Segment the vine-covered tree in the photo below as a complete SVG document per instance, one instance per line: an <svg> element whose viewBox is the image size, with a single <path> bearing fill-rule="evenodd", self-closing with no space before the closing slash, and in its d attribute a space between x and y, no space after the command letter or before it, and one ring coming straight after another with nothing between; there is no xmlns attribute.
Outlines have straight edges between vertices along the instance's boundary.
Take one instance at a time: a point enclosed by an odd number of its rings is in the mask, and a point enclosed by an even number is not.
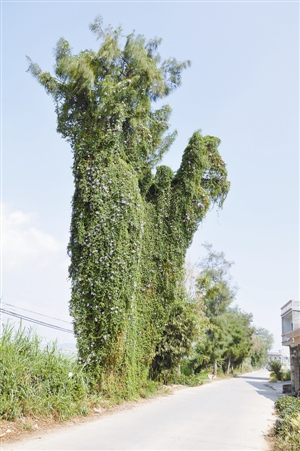
<svg viewBox="0 0 300 451"><path fill-rule="evenodd" d="M173 58L162 61L157 50L161 40L156 38L148 41L141 35L131 34L123 38L121 28L102 28L102 19L98 16L90 28L101 41L98 51L86 50L76 55L72 54L70 44L64 39L59 40L55 50L55 75L43 72L40 67L29 59L29 71L44 87L54 100L57 117L57 131L70 142L74 157L73 171L75 188L72 204L71 235L68 249L71 259L69 271L72 287L70 306L78 348L79 359L97 379L102 390L125 396L132 395L148 376L150 366L173 307L178 301L177 290L186 251L199 224L212 204L222 205L229 189L226 167L218 151L220 139L210 136L202 136L199 131L195 132L184 152L181 165L176 174L167 166L157 166L175 138L176 132L168 133L171 108L167 105L154 109L155 100L164 98L180 85L182 70L190 65L189 61L179 62Z"/></svg>

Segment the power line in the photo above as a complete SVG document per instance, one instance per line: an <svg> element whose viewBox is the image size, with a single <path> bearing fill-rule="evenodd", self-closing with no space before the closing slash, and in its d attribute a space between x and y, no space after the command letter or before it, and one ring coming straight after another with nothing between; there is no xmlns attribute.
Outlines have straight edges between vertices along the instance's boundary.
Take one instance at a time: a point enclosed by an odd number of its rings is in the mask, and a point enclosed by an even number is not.
<svg viewBox="0 0 300 451"><path fill-rule="evenodd" d="M32 313L36 314L40 316L46 317L52 319L63 322L67 324L73 324L69 321L62 320L54 317L53 317L43 314L30 310L19 307L16 306L8 303L2 302L2 304L18 309Z"/></svg>
<svg viewBox="0 0 300 451"><path fill-rule="evenodd" d="M26 302L29 302L34 305L41 306L41 305L49 310L55 311L57 312L61 312L61 310L51 307L45 305L40 302L36 302L32 300L26 296L13 293L9 291L5 290L5 291L2 296L6 295L6 297L12 297L20 299ZM54 302L53 300L50 301Z"/></svg>
<svg viewBox="0 0 300 451"><path fill-rule="evenodd" d="M73 333L73 331L68 329L62 328L62 327L47 323L43 322L39 320L15 313L2 308L0 308L0 312L11 316L26 320L27 321L32 322L36 324L51 328L61 331L74 334Z"/></svg>

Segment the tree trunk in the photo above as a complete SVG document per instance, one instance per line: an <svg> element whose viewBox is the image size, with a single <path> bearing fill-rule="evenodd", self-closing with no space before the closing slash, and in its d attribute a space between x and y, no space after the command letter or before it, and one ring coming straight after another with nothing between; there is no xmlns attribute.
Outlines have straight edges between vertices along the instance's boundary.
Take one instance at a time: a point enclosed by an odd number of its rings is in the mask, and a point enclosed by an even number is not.
<svg viewBox="0 0 300 451"><path fill-rule="evenodd" d="M177 370L177 376L179 377L181 374L181 366L179 362Z"/></svg>
<svg viewBox="0 0 300 451"><path fill-rule="evenodd" d="M217 360L214 360L214 376L217 376Z"/></svg>
<svg viewBox="0 0 300 451"><path fill-rule="evenodd" d="M229 374L231 363L231 354L229 354L228 364L226 374Z"/></svg>

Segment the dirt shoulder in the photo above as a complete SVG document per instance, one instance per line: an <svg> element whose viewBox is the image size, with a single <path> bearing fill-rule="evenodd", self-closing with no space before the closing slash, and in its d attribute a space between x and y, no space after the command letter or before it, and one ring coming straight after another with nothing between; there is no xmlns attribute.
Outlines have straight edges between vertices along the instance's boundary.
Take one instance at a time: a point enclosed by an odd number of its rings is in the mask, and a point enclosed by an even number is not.
<svg viewBox="0 0 300 451"><path fill-rule="evenodd" d="M98 407L91 410L89 415L86 416L74 417L68 420L57 420L45 417L26 417L18 419L15 421L0 420L0 444L14 442L30 436L31 437L38 436L42 432L68 427L88 422L94 421L104 416L111 415L117 412L134 408L138 404L150 402L152 399L163 396L169 396L176 390L187 388L186 386L178 385L165 386L158 392L152 396L147 398L140 398L134 401L124 401L121 403L112 407L108 405L108 402L102 401Z"/></svg>
<svg viewBox="0 0 300 451"><path fill-rule="evenodd" d="M169 396L176 390L181 390L190 387L183 385L172 385L168 386L163 386L158 392L151 396L146 398L140 398L134 401L126 401L114 406L109 406L109 401L101 401L98 408L92 409L88 416L73 417L67 420L60 420L44 417L28 417L20 418L14 421L0 420L0 444L14 442L22 439L26 437L38 437L41 432L63 428L97 420L101 417L113 414L120 411L133 409L138 404L150 402L153 399L162 396ZM220 381L226 379L230 379L233 377L223 377L219 378L205 380L204 383L211 383Z"/></svg>

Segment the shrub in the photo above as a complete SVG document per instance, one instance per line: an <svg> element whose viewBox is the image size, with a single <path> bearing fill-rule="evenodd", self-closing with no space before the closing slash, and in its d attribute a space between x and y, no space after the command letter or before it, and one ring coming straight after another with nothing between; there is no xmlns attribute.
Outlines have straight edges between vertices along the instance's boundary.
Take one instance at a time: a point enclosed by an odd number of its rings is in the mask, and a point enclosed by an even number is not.
<svg viewBox="0 0 300 451"><path fill-rule="evenodd" d="M291 374L290 370L286 369L282 369L282 364L278 361L272 361L268 363L267 368L271 373L270 374L271 378L273 382L282 381L289 381L291 378Z"/></svg>
<svg viewBox="0 0 300 451"><path fill-rule="evenodd" d="M286 369L282 371L281 375L282 379L280 380L285 381L290 381L291 379L291 371L288 369Z"/></svg>
<svg viewBox="0 0 300 451"><path fill-rule="evenodd" d="M267 368L271 373L272 380L273 379L277 379L275 380L281 381L282 379L282 366L281 362L280 362L276 360L268 362Z"/></svg>
<svg viewBox="0 0 300 451"><path fill-rule="evenodd" d="M182 375L178 376L174 379L174 383L177 384L188 386L195 386L202 385L204 382L203 377L202 377L198 374L192 374L188 376L184 375L186 374L180 374ZM206 378L204 379L207 379L207 375Z"/></svg>
<svg viewBox="0 0 300 451"><path fill-rule="evenodd" d="M278 422L275 428L275 449L285 451L295 451L300 449L300 399L287 396L279 399L275 402L275 406L279 412L279 417L284 421Z"/></svg>

